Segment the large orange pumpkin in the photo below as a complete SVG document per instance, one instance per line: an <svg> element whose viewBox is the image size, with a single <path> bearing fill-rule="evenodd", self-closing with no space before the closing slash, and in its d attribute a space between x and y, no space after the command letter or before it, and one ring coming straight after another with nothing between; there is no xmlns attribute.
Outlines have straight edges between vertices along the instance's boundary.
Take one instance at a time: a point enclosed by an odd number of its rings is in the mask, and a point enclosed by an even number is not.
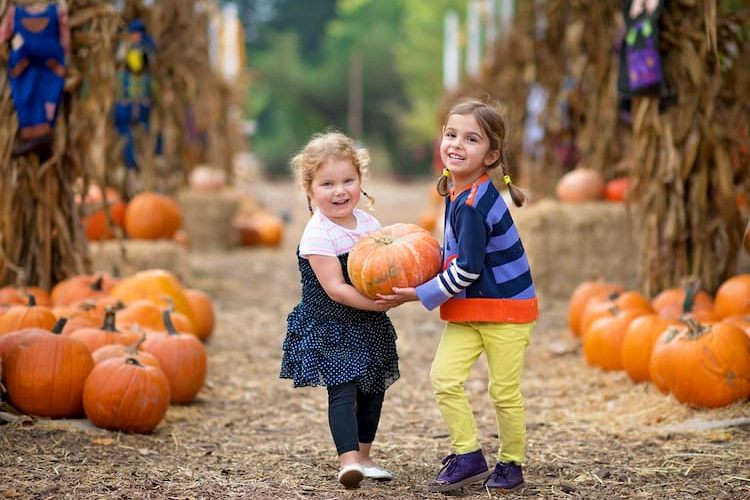
<svg viewBox="0 0 750 500"><path fill-rule="evenodd" d="M347 264L349 278L356 289L365 296L374 299L380 294L390 294L393 287L412 287L422 284L436 275L440 269L442 259L440 246L430 232L414 224L405 224L399 223L384 227L379 231L372 233L361 238L350 251Z"/></svg>
<svg viewBox="0 0 750 500"><path fill-rule="evenodd" d="M11 354L20 343L26 339L38 336L50 334L50 330L38 328L25 328L20 330L14 331L0 336L0 364L8 365ZM66 323L66 318L60 318L53 327L51 332L58 334L62 332Z"/></svg>
<svg viewBox="0 0 750 500"><path fill-rule="evenodd" d="M605 298L614 293L622 293L624 290L622 286L615 284L605 282L601 280L594 280L581 282L574 290L569 301L567 315L569 328L576 337L580 337L583 332L581 323L583 314L586 306L591 299L596 298Z"/></svg>
<svg viewBox="0 0 750 500"><path fill-rule="evenodd" d="M681 402L703 407L720 407L738 400L744 400L750 397L750 338L736 326L724 323L702 324L693 319L688 319L686 326L667 330L659 339L653 349L650 365L650 371L653 381L662 392L670 392Z"/></svg>
<svg viewBox="0 0 750 500"><path fill-rule="evenodd" d="M716 319L720 320L728 316L750 314L750 274L742 274L731 277L722 283L716 293L714 304L714 312Z"/></svg>
<svg viewBox="0 0 750 500"><path fill-rule="evenodd" d="M125 228L127 236L134 239L154 239L173 238L174 234L182 226L182 212L176 201L171 197L151 192L144 192L135 196L128 204L125 210Z"/></svg>
<svg viewBox="0 0 750 500"><path fill-rule="evenodd" d="M171 393L171 402L177 404L187 403L193 400L204 385L207 365L207 357L205 349L200 340L193 334L178 332L174 327L169 316L169 311L164 311L164 320L167 330L166 334L148 335L143 345L143 350L151 354L158 359L159 363L169 382Z"/></svg>
<svg viewBox="0 0 750 500"><path fill-rule="evenodd" d="M170 398L170 387L166 375L158 368L142 364L134 357L106 359L95 366L86 380L83 392L83 405L86 416L97 427L128 432L149 433L160 423L168 409Z"/></svg>
<svg viewBox="0 0 750 500"><path fill-rule="evenodd" d="M6 376L8 395L12 404L24 413L46 417L72 417L82 414L82 397L85 380L94 366L90 351L81 341L55 333L51 333L44 335L34 335L23 339L15 348L9 357Z"/></svg>

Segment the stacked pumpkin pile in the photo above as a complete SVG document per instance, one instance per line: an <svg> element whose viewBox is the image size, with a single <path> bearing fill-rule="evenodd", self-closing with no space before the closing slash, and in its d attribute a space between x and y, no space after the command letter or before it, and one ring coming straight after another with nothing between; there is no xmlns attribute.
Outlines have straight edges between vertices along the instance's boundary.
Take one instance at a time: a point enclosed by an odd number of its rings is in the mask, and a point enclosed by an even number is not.
<svg viewBox="0 0 750 500"><path fill-rule="evenodd" d="M681 402L702 407L718 407L750 397L750 275L742 274L730 278L723 283L713 298L692 283L684 287L664 290L650 301L638 291L626 291L617 284L595 281L584 282L573 291L568 309L568 323L573 334L582 339L584 355L589 365L608 370L624 370L635 383L650 381L663 393L670 393Z"/></svg>
<svg viewBox="0 0 750 500"><path fill-rule="evenodd" d="M193 401L205 382L207 357L203 342L212 335L214 324L214 309L211 299L201 291L182 287L174 276L164 270L148 270L118 281L105 274L77 276L57 284L49 295L42 289L25 289L27 303L21 304L22 291L9 286L0 291L0 301L13 303L0 312L0 374L11 404L23 413L43 417L75 417L85 414L96 426L108 429L144 433L152 431L164 417L169 404L183 404Z"/></svg>

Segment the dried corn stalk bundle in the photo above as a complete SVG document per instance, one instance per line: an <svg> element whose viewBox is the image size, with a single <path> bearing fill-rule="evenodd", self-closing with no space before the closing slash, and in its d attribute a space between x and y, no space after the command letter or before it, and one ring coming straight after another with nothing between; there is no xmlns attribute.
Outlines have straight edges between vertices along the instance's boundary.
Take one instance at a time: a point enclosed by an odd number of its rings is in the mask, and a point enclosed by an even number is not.
<svg viewBox="0 0 750 500"><path fill-rule="evenodd" d="M662 15L662 50L665 74L677 102L660 115L657 98L641 98L634 101L633 140L630 155L634 182L631 201L636 220L641 221L641 265L644 291L651 294L677 284L686 276L697 276L705 288L713 292L726 277L734 273L743 227L737 200L738 190L747 190L750 174L746 157L741 159L742 148L748 148L747 127L750 120L748 74L750 70L750 53L746 39L748 19L717 10L716 0L701 0L690 2L668 2Z"/></svg>
<svg viewBox="0 0 750 500"><path fill-rule="evenodd" d="M145 162L143 188L173 193L185 183L187 173L198 163L210 163L230 173L232 147L228 140L227 123L228 110L234 99L228 87L212 68L209 56L209 24L211 16L216 10L215 3L207 0L161 0L148 10L149 27L157 45L156 65L154 69L158 95L155 103L153 133L163 133L163 162Z"/></svg>
<svg viewBox="0 0 750 500"><path fill-rule="evenodd" d="M56 125L53 155L41 165L34 154L11 159L18 124L10 94L5 59L0 66L0 283L16 282L49 288L60 280L86 270L87 249L74 200L74 186L77 178L86 179L104 169L103 158L92 146L97 133L107 120L110 78L107 69L112 56L106 52L112 35L114 13L106 0L68 0L67 5L70 16L73 46L66 79L66 89ZM4 15L10 2L1 2L0 15Z"/></svg>

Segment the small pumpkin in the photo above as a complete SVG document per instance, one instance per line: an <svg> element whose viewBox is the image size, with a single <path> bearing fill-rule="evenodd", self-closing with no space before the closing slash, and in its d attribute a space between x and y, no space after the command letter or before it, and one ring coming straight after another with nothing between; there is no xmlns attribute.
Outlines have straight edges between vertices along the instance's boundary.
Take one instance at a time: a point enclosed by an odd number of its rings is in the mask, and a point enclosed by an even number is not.
<svg viewBox="0 0 750 500"><path fill-rule="evenodd" d="M142 192L131 199L126 208L124 224L126 233L130 238L151 240L156 239L173 238L174 234L182 226L182 212L176 201L172 197L151 192Z"/></svg>
<svg viewBox="0 0 750 500"><path fill-rule="evenodd" d="M50 308L37 305L34 295L28 295L28 304L11 306L7 311L0 316L0 335L26 328L39 328L50 331L57 321L57 318Z"/></svg>
<svg viewBox="0 0 750 500"><path fill-rule="evenodd" d="M627 198L630 180L626 177L619 177L605 182L605 194L604 196L607 201L614 202L625 202Z"/></svg>
<svg viewBox="0 0 750 500"><path fill-rule="evenodd" d="M283 237L283 231L284 225L283 220L279 217L262 211L258 211L250 215L242 214L238 215L233 222L234 227L238 232L241 246L249 246L262 245L275 247L280 245Z"/></svg>
<svg viewBox="0 0 750 500"><path fill-rule="evenodd" d="M143 350L151 354L158 359L161 368L169 381L171 393L171 403L180 404L188 403L194 399L204 384L206 375L207 361L206 351L200 340L193 334L178 332L172 323L169 311L165 309L163 318L167 334L148 335L143 345Z"/></svg>
<svg viewBox="0 0 750 500"><path fill-rule="evenodd" d="M642 315L643 311L637 309L623 310L613 307L612 315L602 317L594 321L586 331L583 337L583 352L589 365L599 367L605 370L619 370L623 369L622 360L622 345L629 325L638 317Z"/></svg>
<svg viewBox="0 0 750 500"><path fill-rule="evenodd" d="M591 299L596 298L605 298L615 293L622 293L624 290L622 286L615 284L607 283L600 279L595 280L584 281L575 288L572 294L568 305L567 314L568 325L571 331L576 337L580 337L583 333L582 326L582 317L586 306Z"/></svg>
<svg viewBox="0 0 750 500"><path fill-rule="evenodd" d="M33 295L37 304L41 306L50 307L52 306L50 295L43 289L39 287L25 287L9 285L4 287L0 288L0 304L26 304L28 301L28 296Z"/></svg>
<svg viewBox="0 0 750 500"><path fill-rule="evenodd" d="M77 339L84 343L91 353L103 346L111 344L116 344L129 345L137 341L140 336L136 333L126 329L117 329L115 320L116 316L114 310L110 309L106 311L104 320L100 327L86 327L78 329L70 333L70 337Z"/></svg>
<svg viewBox="0 0 750 500"><path fill-rule="evenodd" d="M158 360L151 354L142 350L141 347L146 338L146 334L142 333L139 339L135 342L129 345L117 344L109 344L98 348L91 354L95 365L107 359L124 357L128 356L133 357L138 360L141 364L152 366L160 368Z"/></svg>
<svg viewBox="0 0 750 500"><path fill-rule="evenodd" d="M62 281L53 287L51 294L51 299L54 306L57 307L73 305L87 299L92 299L105 296L117 281L107 273L100 272L92 275L77 275Z"/></svg>
<svg viewBox="0 0 750 500"><path fill-rule="evenodd" d="M125 209L126 205L117 191L109 186L104 192L97 184L91 184L86 195L83 200L77 199L76 201L81 207L83 213L82 222L88 240L95 241L112 239L115 235L113 231L114 227L123 227Z"/></svg>
<svg viewBox="0 0 750 500"><path fill-rule="evenodd" d="M194 326L195 318L189 302L179 281L171 272L160 269L152 269L138 272L118 283L110 292L111 296L119 298L124 304L129 305L135 301L144 299L152 302L161 308L173 306L175 310L187 316L190 321Z"/></svg>
<svg viewBox="0 0 750 500"><path fill-rule="evenodd" d="M135 357L127 356L123 358L113 358L102 361L94 367L86 380L83 392L83 408L88 419L97 427L113 430L140 433L150 433L163 419L168 409L170 398L170 390L168 378L159 368L143 364Z"/></svg>
<svg viewBox="0 0 750 500"><path fill-rule="evenodd" d="M720 320L728 316L750 314L750 274L740 274L731 277L723 282L717 290L714 301L714 313L717 320Z"/></svg>
<svg viewBox="0 0 750 500"><path fill-rule="evenodd" d="M651 302L652 306L657 313L666 318L675 320L679 319L686 314L690 314L700 321L711 321L714 317L714 302L710 295L703 291L698 290L698 284L694 282L681 287L665 289L654 297Z"/></svg>
<svg viewBox="0 0 750 500"><path fill-rule="evenodd" d="M623 369L634 382L638 383L650 380L650 374L649 370L651 354L654 346L661 334L670 326L676 325L678 321L665 318L658 314L647 314L636 317L628 326L622 343L621 358Z"/></svg>
<svg viewBox="0 0 750 500"><path fill-rule="evenodd" d="M601 174L595 170L587 168L577 168L561 176L556 186L556 193L559 200L564 203L581 203L603 199L605 188L605 184Z"/></svg>
<svg viewBox="0 0 750 500"><path fill-rule="evenodd" d="M215 323L215 312L213 303L209 296L200 290L194 289L185 289L185 294L189 302L195 316L195 334L202 340L206 340L213 334Z"/></svg>
<svg viewBox="0 0 750 500"><path fill-rule="evenodd" d="M619 294L615 292L611 295L605 298L596 297L588 302L584 311L581 321L581 327L584 338L588 329L593 322L602 317L612 316L621 310L640 310L642 315L654 312L647 298L637 291L626 291ZM616 309L612 308L616 305Z"/></svg>
<svg viewBox="0 0 750 500"><path fill-rule="evenodd" d="M440 269L442 258L440 246L430 232L414 224L397 223L362 237L350 251L347 262L348 274L353 286L362 294L374 300L378 294L388 294L392 292L393 287L415 287L434 277Z"/></svg>

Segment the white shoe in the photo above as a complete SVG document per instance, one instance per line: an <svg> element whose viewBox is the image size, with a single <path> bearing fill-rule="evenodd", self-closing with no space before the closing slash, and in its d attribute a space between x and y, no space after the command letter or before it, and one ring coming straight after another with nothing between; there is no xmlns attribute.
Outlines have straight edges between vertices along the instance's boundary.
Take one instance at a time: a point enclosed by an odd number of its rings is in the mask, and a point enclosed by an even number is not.
<svg viewBox="0 0 750 500"><path fill-rule="evenodd" d="M392 480L394 476L390 471L378 466L373 466L371 467L363 467L364 477L377 480L385 480L383 481Z"/></svg>
<svg viewBox="0 0 750 500"><path fill-rule="evenodd" d="M359 464L353 464L342 467L338 474L338 480L345 488L357 488L364 477L364 468Z"/></svg>

